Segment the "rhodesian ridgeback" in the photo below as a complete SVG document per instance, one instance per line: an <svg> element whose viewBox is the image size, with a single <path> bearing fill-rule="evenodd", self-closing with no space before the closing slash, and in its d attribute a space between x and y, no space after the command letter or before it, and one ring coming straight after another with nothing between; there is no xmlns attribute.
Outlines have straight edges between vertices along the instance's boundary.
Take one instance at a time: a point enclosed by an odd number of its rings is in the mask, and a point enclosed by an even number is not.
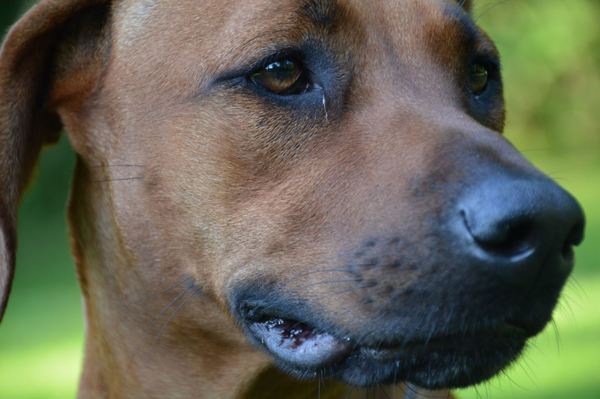
<svg viewBox="0 0 600 399"><path fill-rule="evenodd" d="M494 376L517 358L528 340L546 326L573 265L573 247L583 239L584 216L575 199L527 162L503 137L504 107L498 54L492 42L470 19L470 3L451 0L43 0L20 20L8 34L0 58L0 210L1 310L5 308L14 268L17 206L43 144L55 141L63 126L77 155L69 210L72 244L85 305L86 329L85 357L79 396L83 398L316 398L342 398L370 388L372 397L447 396L447 389L472 385Z"/></svg>

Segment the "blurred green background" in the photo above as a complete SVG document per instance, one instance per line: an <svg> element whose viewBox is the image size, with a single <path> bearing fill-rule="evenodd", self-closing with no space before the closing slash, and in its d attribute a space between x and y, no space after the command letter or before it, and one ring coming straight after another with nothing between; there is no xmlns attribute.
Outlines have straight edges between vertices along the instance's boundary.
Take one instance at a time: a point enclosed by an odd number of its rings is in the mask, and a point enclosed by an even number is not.
<svg viewBox="0 0 600 399"><path fill-rule="evenodd" d="M557 398L600 399L600 0L476 0L474 17L490 33L502 53L508 112L507 135L525 155L556 180L576 195L586 210L588 219L587 240L577 251L578 263L555 315L555 329L551 326L532 342L524 357L501 376L476 388L459 392L460 398ZM24 199L20 213L18 264L13 293L6 317L0 328L0 399L46 399L75 397L82 353L83 321L80 298L69 251L67 229L65 223L65 205L75 157L64 138L58 145L44 152L35 184ZM3 0L0 6L0 29L5 30L30 5L28 1Z"/></svg>

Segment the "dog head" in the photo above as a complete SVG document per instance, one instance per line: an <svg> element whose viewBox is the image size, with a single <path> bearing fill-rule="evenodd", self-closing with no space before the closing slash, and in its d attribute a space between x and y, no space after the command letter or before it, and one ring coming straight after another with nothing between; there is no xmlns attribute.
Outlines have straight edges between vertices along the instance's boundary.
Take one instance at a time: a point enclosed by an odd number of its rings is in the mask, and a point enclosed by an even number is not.
<svg viewBox="0 0 600 399"><path fill-rule="evenodd" d="M0 178L4 189L0 204L3 304L8 294L14 261L14 228L17 203L41 145L63 125L78 156L70 213L74 245L90 328L107 342L146 334L141 327L164 309L170 295L182 288L193 294L164 327L165 342L189 348L207 333L231 345L255 344L283 369L300 378L329 377L360 386L408 381L430 388L472 385L492 376L518 357L526 341L546 325L573 264L572 247L582 240L584 215L574 199L533 167L502 136L504 110L498 53L490 40L468 16L469 5L447 0L366 1L350 0L221 1L169 0L45 0L10 31L0 62Z"/></svg>

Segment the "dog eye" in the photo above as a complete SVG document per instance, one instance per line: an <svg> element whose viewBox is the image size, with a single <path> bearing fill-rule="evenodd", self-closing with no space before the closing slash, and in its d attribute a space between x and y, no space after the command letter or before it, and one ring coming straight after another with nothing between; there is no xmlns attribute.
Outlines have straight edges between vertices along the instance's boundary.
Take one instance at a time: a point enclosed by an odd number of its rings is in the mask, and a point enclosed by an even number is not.
<svg viewBox="0 0 600 399"><path fill-rule="evenodd" d="M291 59L283 59L272 62L258 70L250 74L250 79L253 83L263 87L267 90L278 95L295 95L305 93L309 88L309 83L307 74L301 63Z"/></svg>
<svg viewBox="0 0 600 399"><path fill-rule="evenodd" d="M479 95L483 93L486 89L488 85L489 79L489 70L483 64L476 63L471 66L470 74L469 79L469 83L471 92L475 95Z"/></svg>

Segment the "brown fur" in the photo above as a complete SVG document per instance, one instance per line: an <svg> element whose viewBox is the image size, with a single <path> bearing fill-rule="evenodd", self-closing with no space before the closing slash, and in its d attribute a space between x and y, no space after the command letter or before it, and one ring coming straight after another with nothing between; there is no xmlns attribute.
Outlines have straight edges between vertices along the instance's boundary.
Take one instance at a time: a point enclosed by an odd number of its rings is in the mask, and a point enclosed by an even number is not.
<svg viewBox="0 0 600 399"><path fill-rule="evenodd" d="M69 211L73 248L85 303L87 325L85 357L80 398L223 398L316 397L316 383L295 381L276 372L269 357L248 343L230 312L229 293L240 281L275 281L320 307L334 322L360 331L376 306L388 306L385 293L421 281L426 273L408 269L393 275L398 286L380 284L378 271L359 269L354 271L365 284L360 294L342 284L332 296L323 281L338 278L322 266L351 262L350 255L372 230L393 233L389 220L407 227L416 238L426 234L420 222L445 199L436 194L436 176L445 171L460 181L461 173L453 148L480 148L502 163L530 168L499 135L505 114L501 103L487 119L478 120L467 112L458 90L464 42L461 26L444 11L451 1L405 0L401 8L393 1L337 1L338 8L329 10L326 2L313 2L321 21L299 11L300 0L201 1L191 0L44 0L12 29L1 52L0 72L0 183L3 188L0 205L3 305L7 298L14 265L14 232L17 204L43 142L55 140L58 115L78 156ZM274 43L296 43L308 36L324 43L337 60L354 72L340 100L327 103L327 114L316 118L274 107L262 99L215 85L215 77L266 55ZM321 397L336 397L347 388L330 382L323 387ZM480 44L495 52L490 41Z"/></svg>

